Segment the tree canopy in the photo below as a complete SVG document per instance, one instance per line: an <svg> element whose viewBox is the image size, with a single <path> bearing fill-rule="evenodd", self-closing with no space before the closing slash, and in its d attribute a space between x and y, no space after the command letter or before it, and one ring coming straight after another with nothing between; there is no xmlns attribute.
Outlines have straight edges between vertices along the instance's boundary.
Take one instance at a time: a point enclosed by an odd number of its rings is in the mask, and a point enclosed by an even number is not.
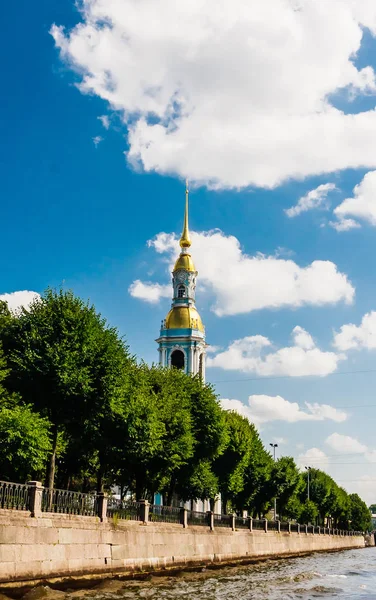
<svg viewBox="0 0 376 600"><path fill-rule="evenodd" d="M370 526L370 511L357 494L349 494L322 470L310 469L309 500L307 474L300 472L292 457L284 456L275 462L263 445L257 430L249 420L235 412L223 410L213 387L176 369L166 369L138 362L116 330L93 307L68 291L49 289L27 309L12 313L5 302L0 303L0 479L24 481L30 478L44 478L47 486L83 490L109 490L117 484L124 493L153 500L155 492L162 493L164 504L179 500L210 499L212 506L220 493L224 512L247 512L252 516L267 517L276 497L278 517L336 526L367 530Z"/></svg>

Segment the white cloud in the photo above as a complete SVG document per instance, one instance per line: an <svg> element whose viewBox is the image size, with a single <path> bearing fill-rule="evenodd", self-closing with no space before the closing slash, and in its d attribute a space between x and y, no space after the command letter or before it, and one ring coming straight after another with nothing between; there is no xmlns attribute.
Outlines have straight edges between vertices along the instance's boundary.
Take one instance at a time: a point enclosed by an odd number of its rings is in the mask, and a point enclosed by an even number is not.
<svg viewBox="0 0 376 600"><path fill-rule="evenodd" d="M103 137L98 135L98 136L93 137L92 139L95 146L97 148L99 144L103 141Z"/></svg>
<svg viewBox="0 0 376 600"><path fill-rule="evenodd" d="M219 352L222 348L220 346L212 345L208 345L206 349L206 353L210 353L213 354Z"/></svg>
<svg viewBox="0 0 376 600"><path fill-rule="evenodd" d="M332 433L324 442L333 450L339 453L350 454L363 454L367 452L367 446L363 444L356 439L352 437L336 433Z"/></svg>
<svg viewBox="0 0 376 600"><path fill-rule="evenodd" d="M226 370L236 370L249 373L254 373L260 376L307 376L311 375L322 376L328 375L336 370L340 360L345 359L344 355L331 352L325 352L316 347L312 337L303 328L296 326L292 333L294 345L274 350L269 339L260 335L246 337L232 342L226 350L207 358L207 367L217 367Z"/></svg>
<svg viewBox="0 0 376 600"><path fill-rule="evenodd" d="M338 434L334 434L328 438L330 448L336 451L336 455L328 455L321 449L314 447L299 455L296 461L298 465L302 469L309 466L313 468L323 470L330 474L340 486L344 486L348 493L357 493L368 503L374 502L376 495L376 479L372 471L375 460L375 452L367 449L367 447L359 443L356 439Z"/></svg>
<svg viewBox="0 0 376 600"><path fill-rule="evenodd" d="M297 459L297 464L302 470L306 467L310 467L319 469L324 470L328 467L329 463L329 459L327 455L321 450L315 447L309 449L304 453L300 454Z"/></svg>
<svg viewBox="0 0 376 600"><path fill-rule="evenodd" d="M343 232L351 230L351 229L360 228L361 226L358 222L353 219L344 218L340 218L336 221L330 221L328 224L338 232Z"/></svg>
<svg viewBox="0 0 376 600"><path fill-rule="evenodd" d="M351 493L358 493L363 500L369 505L375 502L376 494L376 480L374 475L363 475L352 481L349 484L345 483L346 487L349 485L351 486Z"/></svg>
<svg viewBox="0 0 376 600"><path fill-rule="evenodd" d="M300 198L296 205L289 208L290 209L285 209L285 212L288 217L292 218L297 216L304 212L314 209L320 208L324 208L328 209L327 199L329 192L337 189L334 183L327 183L318 186L318 187L308 192L307 194Z"/></svg>
<svg viewBox="0 0 376 600"><path fill-rule="evenodd" d="M286 439L282 437L275 437L274 436L273 441L279 445L283 445L287 444L287 439Z"/></svg>
<svg viewBox="0 0 376 600"><path fill-rule="evenodd" d="M103 115L98 117L98 120L100 120L103 126L106 130L108 130L110 126L110 121L108 116L107 115Z"/></svg>
<svg viewBox="0 0 376 600"><path fill-rule="evenodd" d="M375 75L370 65L358 70L353 61L361 45L363 25L376 33L376 6L374 0L304 0L297 11L295 0L266 0L259 2L201 0L82 0L82 21L69 32L55 25L51 32L63 58L82 75L81 93L94 93L123 115L129 134L128 160L132 164L141 163L146 171L177 174L214 187L275 186L284 180L363 166L376 167L376 112L371 110L358 114L346 114L333 106L330 99L334 93L342 91L351 97L375 91Z"/></svg>
<svg viewBox="0 0 376 600"><path fill-rule="evenodd" d="M172 294L172 289L170 285L161 285L156 283L144 282L137 280L130 285L128 290L131 296L141 299L150 303L156 303L162 298L170 298Z"/></svg>
<svg viewBox="0 0 376 600"><path fill-rule="evenodd" d="M195 264L199 272L199 285L203 286L214 300L212 310L219 316L246 313L257 309L332 304L342 301L352 303L355 291L345 274L339 272L336 265L329 261L314 261L310 264L302 267L290 259L259 254L251 256L244 253L237 238L226 235L219 230L199 233L192 232L192 252ZM171 268L180 250L178 240L174 234L160 233L147 243L159 254L165 254ZM142 299L142 293L137 296ZM149 294L147 290L146 301Z"/></svg>
<svg viewBox="0 0 376 600"><path fill-rule="evenodd" d="M339 232L360 226L358 222L345 217L354 217L367 222L376 227L376 171L371 171L366 174L361 182L353 189L353 197L345 199L334 211L334 215L340 220L336 227L332 222L332 224Z"/></svg>
<svg viewBox="0 0 376 600"><path fill-rule="evenodd" d="M22 307L28 308L32 302L36 299L40 298L40 295L36 292L25 290L10 293L0 294L0 300L8 303L8 306L11 311L16 311Z"/></svg>
<svg viewBox="0 0 376 600"><path fill-rule="evenodd" d="M352 349L358 349L363 348L372 349L376 348L376 311L371 311L363 316L360 326L353 324L346 324L341 327L339 333L335 333L334 338L334 346L341 351L346 351Z"/></svg>
<svg viewBox="0 0 376 600"><path fill-rule="evenodd" d="M315 403L305 403L303 410L296 402L290 402L279 396L257 395L251 395L248 399L248 405L236 399L221 399L220 402L223 409L228 410L233 410L245 417L258 426L266 422L279 421L283 421L289 423L294 423L302 421L318 421L331 420L337 422L344 422L347 418L347 414L344 412L328 405Z"/></svg>

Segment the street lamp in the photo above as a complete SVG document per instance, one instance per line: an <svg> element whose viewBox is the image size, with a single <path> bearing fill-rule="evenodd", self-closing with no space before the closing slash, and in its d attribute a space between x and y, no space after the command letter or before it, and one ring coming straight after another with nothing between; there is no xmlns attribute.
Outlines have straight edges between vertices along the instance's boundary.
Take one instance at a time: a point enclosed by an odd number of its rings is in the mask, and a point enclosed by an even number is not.
<svg viewBox="0 0 376 600"><path fill-rule="evenodd" d="M310 499L310 473L311 467L309 466L307 467L306 465L305 469L307 470L307 496L308 502Z"/></svg>
<svg viewBox="0 0 376 600"><path fill-rule="evenodd" d="M276 455L276 449L278 446L278 444L274 443L270 443L270 445L273 449L273 453L274 463L276 459L275 453ZM276 520L277 516L276 500L276 496L274 499L274 520Z"/></svg>

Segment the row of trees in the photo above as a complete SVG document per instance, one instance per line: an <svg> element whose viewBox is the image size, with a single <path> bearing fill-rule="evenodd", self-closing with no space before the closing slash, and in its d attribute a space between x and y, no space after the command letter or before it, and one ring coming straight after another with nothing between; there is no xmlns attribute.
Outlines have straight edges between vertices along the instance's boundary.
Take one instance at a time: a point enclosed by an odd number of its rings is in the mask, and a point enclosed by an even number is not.
<svg viewBox="0 0 376 600"><path fill-rule="evenodd" d="M210 498L213 502L220 492L224 510L248 511L255 516L266 516L276 496L280 516L307 522L330 522L334 526L368 529L369 511L358 495L349 495L326 474L318 470L311 470L310 495L311 501L307 501L307 474L300 473L292 457L282 457L276 463L265 449L255 428L248 420L234 412L223 411L212 387L177 370L169 370L138 363L114 328L110 327L94 308L69 292L47 290L41 299L35 301L28 310L22 309L16 314L11 313L5 303L0 304L0 477L7 480L22 481L31 478L43 478L47 486L86 491L109 489L117 483L124 494L131 492L138 498L152 497L157 491L163 494L165 503L170 504L175 496L184 499Z"/></svg>

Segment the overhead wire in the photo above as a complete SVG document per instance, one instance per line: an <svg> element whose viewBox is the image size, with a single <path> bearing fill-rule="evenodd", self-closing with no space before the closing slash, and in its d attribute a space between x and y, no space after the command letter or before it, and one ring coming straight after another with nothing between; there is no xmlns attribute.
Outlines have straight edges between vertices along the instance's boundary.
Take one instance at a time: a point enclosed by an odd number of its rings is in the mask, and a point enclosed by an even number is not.
<svg viewBox="0 0 376 600"><path fill-rule="evenodd" d="M210 383L232 383L246 381L265 381L270 380L289 379L293 380L302 379L308 379L313 377L322 379L324 377L336 376L340 375L359 374L376 373L376 369L366 369L368 370L363 370L341 371L330 373L324 376L310 375L305 375L295 376L291 375L271 376L261 376L249 378L234 379L222 380L214 380Z"/></svg>

